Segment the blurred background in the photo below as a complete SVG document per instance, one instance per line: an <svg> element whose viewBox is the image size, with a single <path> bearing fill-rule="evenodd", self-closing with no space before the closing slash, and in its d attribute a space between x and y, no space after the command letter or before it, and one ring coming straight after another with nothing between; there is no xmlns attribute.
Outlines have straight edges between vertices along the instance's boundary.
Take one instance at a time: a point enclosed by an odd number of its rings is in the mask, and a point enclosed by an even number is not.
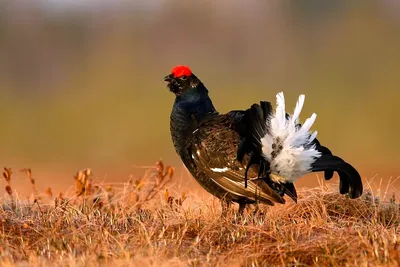
<svg viewBox="0 0 400 267"><path fill-rule="evenodd" d="M149 0L120 1L110 0L48 0L22 1L0 0L0 165L16 168L32 167L34 175L60 183L70 184L74 171L90 166L105 180L126 180L126 175L142 171L135 166L151 165L160 158L176 167L181 176L187 175L174 151L169 133L169 115L174 98L163 83L163 78L177 64L187 64L209 89L215 105L220 112L245 108L260 100L274 100L277 92L284 89L289 107L294 105L298 94L305 93L307 97L303 117L316 111L318 117L315 127L323 144L356 166L367 179L379 175L388 179L400 175L399 118L400 86L400 2L395 0L366 1L272 0L221 1Z"/></svg>

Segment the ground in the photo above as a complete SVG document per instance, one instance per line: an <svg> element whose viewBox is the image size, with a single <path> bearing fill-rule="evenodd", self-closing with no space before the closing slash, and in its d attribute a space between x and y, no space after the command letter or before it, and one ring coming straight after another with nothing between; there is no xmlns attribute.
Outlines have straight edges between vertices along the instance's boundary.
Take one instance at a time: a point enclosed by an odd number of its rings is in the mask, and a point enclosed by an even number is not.
<svg viewBox="0 0 400 267"><path fill-rule="evenodd" d="M288 200L286 204L269 207L262 205L257 213L253 214L254 206L247 209L244 217L236 217L237 207L233 207L228 215L222 216L218 201L213 198L203 199L190 193L182 194L171 182L174 170L160 163L150 169L140 178L113 185L97 182L91 178L91 169L82 170L75 175L74 193L54 195L50 188L42 193L37 190L29 169L24 170L31 184L33 194L23 199L13 188L13 171L5 168L6 194L0 201L0 266L100 266L291 266L400 266L400 206L393 195L381 200L367 190L361 198L353 200L339 194L336 186L322 186L312 189L299 190L299 200L297 204Z"/></svg>

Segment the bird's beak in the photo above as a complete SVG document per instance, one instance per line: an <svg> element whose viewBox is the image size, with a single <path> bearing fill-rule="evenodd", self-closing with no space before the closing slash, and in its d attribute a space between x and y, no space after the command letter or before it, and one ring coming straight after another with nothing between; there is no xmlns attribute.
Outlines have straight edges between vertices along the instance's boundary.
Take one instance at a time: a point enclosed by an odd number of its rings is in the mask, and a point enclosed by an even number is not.
<svg viewBox="0 0 400 267"><path fill-rule="evenodd" d="M172 74L171 73L170 75L168 75L164 77L164 81L169 82L173 79Z"/></svg>

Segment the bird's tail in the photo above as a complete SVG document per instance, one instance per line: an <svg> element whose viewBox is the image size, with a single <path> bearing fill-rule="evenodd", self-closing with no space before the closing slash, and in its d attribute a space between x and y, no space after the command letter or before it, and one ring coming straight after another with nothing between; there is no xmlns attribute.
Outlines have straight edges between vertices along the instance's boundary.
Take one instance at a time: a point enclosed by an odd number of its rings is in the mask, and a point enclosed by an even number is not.
<svg viewBox="0 0 400 267"><path fill-rule="evenodd" d="M300 114L304 104L305 96L300 94L293 115L287 115L285 108L285 100L283 92L277 94L277 105L275 113L269 115L269 119L266 123L270 131L265 134L261 139L263 156L270 162L271 173L278 174L276 182L293 182L298 178L303 176L311 171L311 166L314 161L321 156L321 152L319 152L313 142L316 138L317 132L310 133L310 129L315 121L316 117L315 113L301 125L298 122Z"/></svg>
<svg viewBox="0 0 400 267"><path fill-rule="evenodd" d="M271 182L275 183L288 185L293 183L297 178L301 177L310 172L324 171L326 180L332 179L333 171L338 171L340 178L340 191L342 194L349 193L349 196L353 198L359 197L362 193L362 184L360 176L354 168L340 158L332 155L331 151L327 148L322 146L316 138L317 132L310 132L311 127L315 121L316 117L315 113L308 118L302 126L299 122L299 117L304 104L305 96L300 94L292 115L287 114L285 108L285 100L282 92L277 95L277 107L274 113L270 102L261 102L260 105L254 104L250 109L246 110L244 120L246 124L246 132L239 148L237 157L240 161L243 157L244 153L250 153L251 157L248 163L248 167L253 164L260 164L260 173L268 171Z"/></svg>

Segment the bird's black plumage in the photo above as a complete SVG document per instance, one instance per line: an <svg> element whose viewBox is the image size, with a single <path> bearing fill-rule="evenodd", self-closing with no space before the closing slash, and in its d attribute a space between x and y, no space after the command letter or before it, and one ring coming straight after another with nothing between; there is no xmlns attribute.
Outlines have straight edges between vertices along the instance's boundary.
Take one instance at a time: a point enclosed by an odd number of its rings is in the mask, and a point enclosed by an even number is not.
<svg viewBox="0 0 400 267"><path fill-rule="evenodd" d="M296 201L297 195L294 185L290 183L278 183L271 180L269 162L263 157L261 139L269 130L268 123L269 116L273 111L270 102L261 102L244 111L238 110L224 114L220 114L216 111L204 85L187 67L180 66L173 69L172 73L163 79L168 82L169 89L176 95L170 118L170 127L173 143L176 151L189 171L200 185L213 195L228 202L233 201L239 203L241 211L247 203L258 201L271 205L275 203L285 203L283 196L287 195ZM323 155L321 160L317 160L312 167L314 171L325 171L325 179L331 179L335 170L339 173L341 180L340 193L349 193L352 198L360 195L362 191L358 185L362 182L356 170L339 158L332 155L329 149L322 146L315 140L316 147Z"/></svg>

